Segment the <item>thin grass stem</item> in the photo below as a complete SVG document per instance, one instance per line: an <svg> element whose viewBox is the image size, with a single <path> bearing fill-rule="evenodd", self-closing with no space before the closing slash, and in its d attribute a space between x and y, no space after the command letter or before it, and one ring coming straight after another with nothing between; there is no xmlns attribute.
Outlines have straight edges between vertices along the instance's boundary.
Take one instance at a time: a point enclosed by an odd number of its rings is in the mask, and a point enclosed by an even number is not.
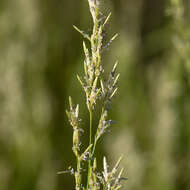
<svg viewBox="0 0 190 190"><path fill-rule="evenodd" d="M92 109L93 108L89 107L89 120L90 118L89 123L89 147L92 143L92 128L93 114ZM89 185L91 174L92 165L91 167L92 163L91 165L92 152L90 148L89 153L88 168L87 184L87 190L89 187Z"/></svg>

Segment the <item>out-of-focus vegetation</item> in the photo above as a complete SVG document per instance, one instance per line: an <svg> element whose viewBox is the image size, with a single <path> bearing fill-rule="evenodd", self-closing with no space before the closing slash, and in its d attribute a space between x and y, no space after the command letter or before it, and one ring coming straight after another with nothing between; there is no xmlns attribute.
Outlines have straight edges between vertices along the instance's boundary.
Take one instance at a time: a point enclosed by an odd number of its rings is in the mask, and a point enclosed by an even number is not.
<svg viewBox="0 0 190 190"><path fill-rule="evenodd" d="M81 53L81 36L72 28L73 24L88 30L93 22L89 23L90 14L88 10L87 0L78 1L74 0L0 0L0 7L0 130L0 190L47 190L74 189L74 182L71 175L56 175L58 171L67 169L68 166L73 164L75 158L72 153L72 130L67 121L65 113L68 94L74 94L73 99L80 103L83 128L88 128L88 114L84 104L84 97L76 79L75 73L81 73L84 56ZM109 160L114 162L119 155L124 153L124 160L122 164L129 179L124 189L135 190L190 190L190 184L190 53L190 16L189 12L190 4L189 0L141 0L103 0L102 10L104 14L112 10L112 23L108 27L113 29L105 35L111 37L113 33L119 32L119 38L113 43L111 48L104 51L104 59L105 67L111 68L115 59L119 60L119 70L121 74L120 85L120 92L117 97L112 112L112 118L119 121L105 138L106 144L99 146L99 152L107 155ZM88 139L83 142L87 143Z"/></svg>

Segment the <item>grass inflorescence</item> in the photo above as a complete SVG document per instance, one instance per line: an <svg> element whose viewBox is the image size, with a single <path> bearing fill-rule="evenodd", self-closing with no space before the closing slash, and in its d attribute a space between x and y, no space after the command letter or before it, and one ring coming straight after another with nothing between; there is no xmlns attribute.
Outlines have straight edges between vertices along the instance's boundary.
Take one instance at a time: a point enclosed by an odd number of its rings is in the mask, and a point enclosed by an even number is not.
<svg viewBox="0 0 190 190"><path fill-rule="evenodd" d="M108 170L108 166L107 161L105 156L103 159L103 171L98 173L97 168L97 163L95 154L96 146L99 140L111 125L113 121L109 119L108 115L111 105L112 100L116 93L118 89L117 85L119 77L119 74L116 74L116 70L118 63L116 62L113 67L106 81L103 76L104 72L101 55L103 48L109 46L112 41L117 37L117 34L114 35L107 44L103 44L103 33L104 29L110 18L111 14L109 14L106 18L102 19L100 13L99 0L88 0L90 11L93 21L93 27L92 34L90 35L84 32L74 25L74 28L90 43L90 48L87 48L86 42L83 40L83 48L85 57L84 64L84 76L82 77L77 74L77 78L81 85L85 93L86 99L86 103L89 114L89 144L85 151L81 153L81 145L80 134L83 130L80 125L79 110L79 105L74 105L72 101L71 97L69 97L69 104L70 108L66 112L70 123L73 129L73 145L72 149L76 158L76 169L71 168L67 171L61 172L63 173L68 172L74 175L75 179L75 190L96 190L100 189L107 190L117 190L121 188L121 181L126 178L121 177L123 170L118 171L119 165L121 160L121 156L112 170ZM101 111L98 125L96 128L96 133L92 135L92 128L96 126L93 125L93 114L97 104L101 104ZM81 171L85 171L82 162L86 163L88 169L86 175ZM83 181L82 178L87 176L86 184L82 184Z"/></svg>

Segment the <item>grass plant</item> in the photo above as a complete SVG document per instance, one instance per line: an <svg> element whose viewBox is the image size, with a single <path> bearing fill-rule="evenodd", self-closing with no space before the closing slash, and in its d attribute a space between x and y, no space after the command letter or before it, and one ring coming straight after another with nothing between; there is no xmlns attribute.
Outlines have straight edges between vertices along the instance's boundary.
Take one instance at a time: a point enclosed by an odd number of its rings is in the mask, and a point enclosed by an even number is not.
<svg viewBox="0 0 190 190"><path fill-rule="evenodd" d="M75 179L75 190L96 190L100 189L107 190L117 190L122 187L121 182L125 178L121 177L123 170L118 171L119 165L121 160L121 156L111 171L108 166L106 157L103 157L103 171L98 173L97 168L97 164L95 152L98 141L107 130L113 122L113 121L109 119L108 114L111 107L111 103L114 96L115 96L118 89L117 85L119 77L119 74L116 74L117 62L114 65L114 66L106 80L103 75L104 71L102 63L102 52L104 48L108 47L113 40L117 37L117 34L112 37L108 43L104 44L103 41L103 34L105 30L105 27L109 20L111 15L111 13L106 17L102 19L102 14L100 11L100 0L88 0L90 12L92 16L93 24L92 34L90 35L80 30L78 27L74 26L75 29L83 36L86 41L83 42L83 48L85 57L84 62L84 76L82 77L77 74L77 78L81 85L84 91L86 98L86 104L89 114L89 144L85 151L81 153L81 135L80 135L83 130L80 123L81 120L79 116L79 105L74 105L70 96L69 99L69 104L70 108L66 111L70 124L73 129L73 145L72 149L76 158L76 169L71 168L67 171L61 172L60 173L68 172L74 175ZM97 127L93 124L94 111L98 104L100 104L101 108L99 123ZM92 132L92 127L96 127L96 132L94 135ZM87 171L86 169L87 174L85 176L84 172L85 170L84 165L86 165ZM87 40L90 45L90 48L87 48L86 42ZM86 180L82 179L87 176ZM84 181L87 184L83 184Z"/></svg>

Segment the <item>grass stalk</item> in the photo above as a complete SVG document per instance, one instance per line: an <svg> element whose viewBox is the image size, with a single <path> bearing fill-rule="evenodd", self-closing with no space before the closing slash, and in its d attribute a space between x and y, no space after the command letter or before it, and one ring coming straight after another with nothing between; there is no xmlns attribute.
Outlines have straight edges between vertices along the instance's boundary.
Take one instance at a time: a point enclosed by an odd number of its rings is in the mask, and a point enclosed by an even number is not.
<svg viewBox="0 0 190 190"><path fill-rule="evenodd" d="M89 119L90 117L89 122L89 134L90 132L89 137L89 147L92 143L92 128L93 114L91 107L89 109ZM91 167L92 152L90 148L89 154L88 166L88 170L87 181L87 185L86 189L89 189L89 185L91 176L91 171L92 165Z"/></svg>
<svg viewBox="0 0 190 190"><path fill-rule="evenodd" d="M97 172L97 164L95 154L95 152L98 141L112 124L112 120L108 120L108 114L111 104L111 102L116 93L118 88L117 83L120 76L115 74L116 72L117 62L114 66L106 81L103 75L104 72L101 58L102 54L103 47L108 47L112 41L116 38L117 35L111 38L111 39L107 44L103 45L103 32L107 22L108 22L111 15L110 13L106 19L102 19L99 14L100 10L99 4L101 0L88 0L89 6L93 21L93 31L91 35L84 32L74 25L74 27L82 36L90 42L91 49L87 48L85 41L83 41L83 48L85 57L84 64L84 77L82 78L77 75L77 78L81 85L85 93L86 97L86 102L87 108L89 112L89 144L85 151L81 153L81 149L80 132L83 130L80 125L79 110L79 105L75 106L73 104L70 96L69 101L70 109L66 111L68 118L70 123L73 128L73 151L76 157L77 162L76 171L73 169L69 170L74 173L75 179L75 190L117 190L121 188L121 179L125 179L120 177L122 172L120 172L117 176L116 172L119 164L112 170L108 173L108 167L107 162L105 156L103 160L104 168L103 172ZM102 107L102 112L100 113L100 117L98 126L93 125L93 111L96 107L98 102ZM82 166L87 164L88 170L86 184L82 184L82 174L81 170L85 170L84 166ZM93 136L93 127L96 127L96 132ZM118 162L120 162L120 158ZM82 165L82 161L84 164Z"/></svg>

